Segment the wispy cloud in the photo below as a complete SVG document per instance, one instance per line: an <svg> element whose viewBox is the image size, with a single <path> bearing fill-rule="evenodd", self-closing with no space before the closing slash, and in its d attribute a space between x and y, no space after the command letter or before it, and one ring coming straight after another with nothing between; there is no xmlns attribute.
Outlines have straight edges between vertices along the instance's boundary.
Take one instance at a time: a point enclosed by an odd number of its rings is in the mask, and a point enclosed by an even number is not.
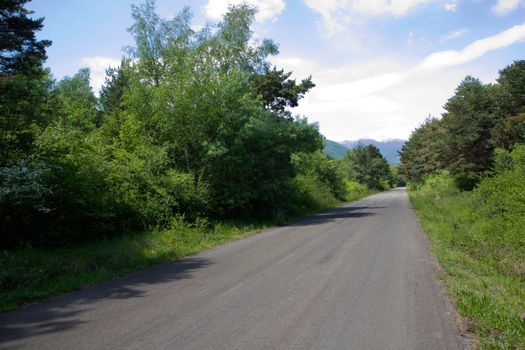
<svg viewBox="0 0 525 350"><path fill-rule="evenodd" d="M451 1L446 1L443 5L444 10L448 12L457 12L458 0L449 0Z"/></svg>
<svg viewBox="0 0 525 350"><path fill-rule="evenodd" d="M81 60L81 66L88 67L90 70L91 86L97 95L103 84L105 80L105 70L110 67L118 67L120 64L120 60L110 57L96 56L94 57L86 57Z"/></svg>
<svg viewBox="0 0 525 350"><path fill-rule="evenodd" d="M470 30L465 28L461 28L461 29L454 30L449 32L447 35L443 36L440 40L441 43L445 43L449 41L454 40L464 35L470 31Z"/></svg>
<svg viewBox="0 0 525 350"><path fill-rule="evenodd" d="M492 8L492 12L498 15L502 16L507 14L515 10L519 7L525 5L525 0L498 0L495 6L493 7Z"/></svg>
<svg viewBox="0 0 525 350"><path fill-rule="evenodd" d="M207 4L202 7L202 10L205 16L209 19L215 21L221 20L224 14L227 12L228 6L233 5L238 5L242 3L246 3L255 7L257 11L255 18L256 22L262 22L276 18L285 8L285 4L284 0L208 0Z"/></svg>
<svg viewBox="0 0 525 350"><path fill-rule="evenodd" d="M330 35L345 29L345 25L352 17L361 16L392 16L399 17L408 14L409 12L422 5L434 2L437 0L303 0L308 7L321 15L323 25L325 26L326 32Z"/></svg>
<svg viewBox="0 0 525 350"><path fill-rule="evenodd" d="M446 67L454 66L468 62L478 58L490 51L503 48L525 39L525 23L514 26L497 34L474 42L463 49L458 51L452 50L437 52L430 55L425 58L418 67L419 69L428 70L434 70Z"/></svg>

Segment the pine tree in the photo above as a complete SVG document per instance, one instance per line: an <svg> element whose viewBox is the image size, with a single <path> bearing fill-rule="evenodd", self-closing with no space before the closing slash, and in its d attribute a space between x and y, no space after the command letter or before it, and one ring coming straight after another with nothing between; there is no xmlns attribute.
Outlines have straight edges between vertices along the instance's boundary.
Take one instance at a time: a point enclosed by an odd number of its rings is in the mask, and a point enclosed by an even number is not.
<svg viewBox="0 0 525 350"><path fill-rule="evenodd" d="M45 110L46 100L48 95L50 82L47 72L41 67L46 57L46 48L52 43L47 40L36 40L35 32L41 30L43 26L43 18L33 19L28 16L33 13L23 7L29 0L2 0L0 4L0 166L4 166L25 156L30 152L36 130L46 123L48 114Z"/></svg>

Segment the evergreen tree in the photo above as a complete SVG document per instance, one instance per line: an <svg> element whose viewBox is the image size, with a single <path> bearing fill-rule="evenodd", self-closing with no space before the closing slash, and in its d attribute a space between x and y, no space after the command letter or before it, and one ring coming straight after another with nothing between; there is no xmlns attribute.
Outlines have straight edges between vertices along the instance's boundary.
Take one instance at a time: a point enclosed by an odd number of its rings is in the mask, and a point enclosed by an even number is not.
<svg viewBox="0 0 525 350"><path fill-rule="evenodd" d="M383 182L389 181L390 173L390 169L388 163L376 146L372 145L362 146L364 145L358 145L358 146L349 151L345 157L345 160L349 169L350 177L360 183L365 185L369 188L374 189L384 189Z"/></svg>
<svg viewBox="0 0 525 350"><path fill-rule="evenodd" d="M42 68L42 64L46 57L46 48L52 43L47 40L36 41L35 32L40 30L43 25L43 18L33 19L28 16L33 13L23 7L29 0L6 0L0 2L0 155L0 166L4 166L27 156L32 148L35 133L48 122L49 112L46 107L47 100L50 83L47 72Z"/></svg>

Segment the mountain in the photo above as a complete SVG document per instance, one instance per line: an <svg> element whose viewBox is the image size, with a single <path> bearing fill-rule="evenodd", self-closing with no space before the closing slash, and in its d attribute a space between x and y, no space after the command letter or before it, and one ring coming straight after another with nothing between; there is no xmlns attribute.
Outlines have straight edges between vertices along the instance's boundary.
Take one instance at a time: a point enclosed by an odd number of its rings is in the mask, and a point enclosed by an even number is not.
<svg viewBox="0 0 525 350"><path fill-rule="evenodd" d="M379 141L371 139L361 139L353 141L343 141L338 143L350 149L360 144L367 145L371 144L377 147L388 162L392 164L399 165L400 161L398 152L407 140L395 139L391 139L383 141Z"/></svg>
<svg viewBox="0 0 525 350"><path fill-rule="evenodd" d="M346 153L349 149L346 147L334 141L328 140L329 139L325 140L325 146L323 152L331 157L336 159L340 159L344 157Z"/></svg>
<svg viewBox="0 0 525 350"><path fill-rule="evenodd" d="M399 156L398 152L406 141L407 140L395 139L391 139L383 141L379 141L371 139L361 139L357 140L337 142L329 140L325 140L325 146L323 152L333 158L338 159L343 158L347 151L355 147L360 144L363 145L367 145L371 144L377 147L388 162L392 164L399 165Z"/></svg>

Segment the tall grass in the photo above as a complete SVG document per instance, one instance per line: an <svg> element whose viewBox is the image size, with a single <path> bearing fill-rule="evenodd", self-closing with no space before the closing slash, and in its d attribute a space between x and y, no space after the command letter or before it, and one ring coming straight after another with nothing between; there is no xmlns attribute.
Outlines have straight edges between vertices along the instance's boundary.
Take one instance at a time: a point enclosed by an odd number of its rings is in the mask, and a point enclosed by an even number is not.
<svg viewBox="0 0 525 350"><path fill-rule="evenodd" d="M522 168L516 167L489 178L482 180L477 189L471 192L460 192L455 188L453 179L446 173L435 174L427 178L424 184L417 189L410 192L410 197L425 230L429 236L432 248L443 268L441 276L454 300L459 313L466 319L468 328L477 336L479 349L525 349L525 174Z"/></svg>

